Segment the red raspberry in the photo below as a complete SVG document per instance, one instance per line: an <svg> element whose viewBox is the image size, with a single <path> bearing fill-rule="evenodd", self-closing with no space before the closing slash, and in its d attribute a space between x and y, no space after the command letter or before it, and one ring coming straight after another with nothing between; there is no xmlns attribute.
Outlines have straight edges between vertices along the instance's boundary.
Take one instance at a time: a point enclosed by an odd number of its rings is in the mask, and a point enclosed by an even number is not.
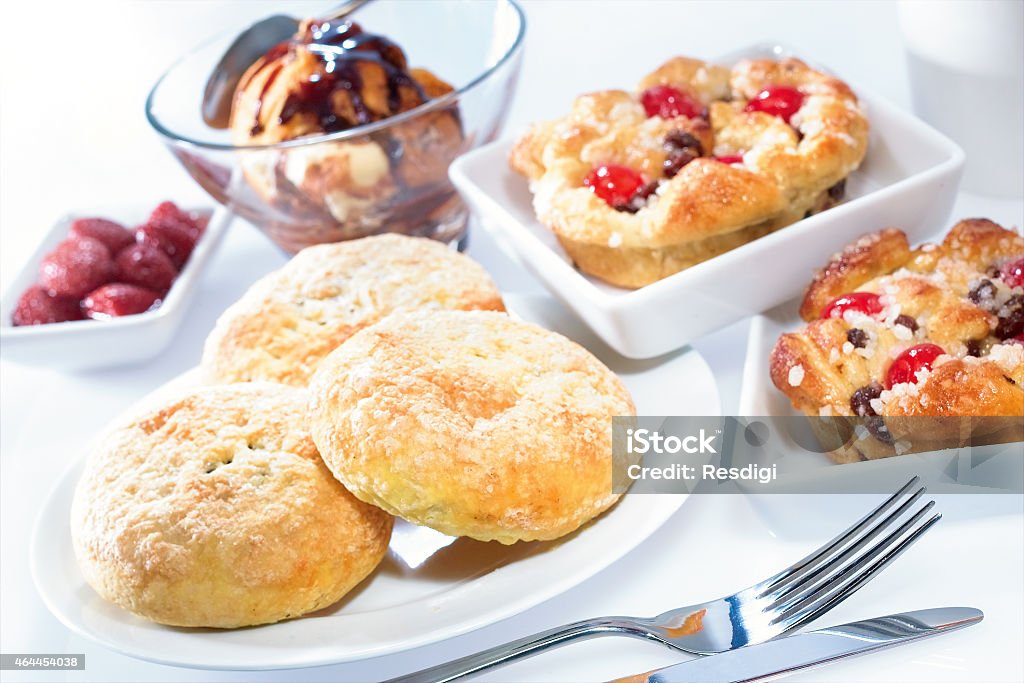
<svg viewBox="0 0 1024 683"><path fill-rule="evenodd" d="M666 85L658 85L644 91L641 95L641 102L648 117L660 116L662 118L671 118L679 116L684 116L688 118L698 118L706 115L706 110L703 104L685 92Z"/></svg>
<svg viewBox="0 0 1024 683"><path fill-rule="evenodd" d="M943 349L937 345L928 343L913 346L902 352L891 364L887 374L886 388L891 389L895 384L906 383L917 384L916 373L924 368L930 370L936 358L945 353Z"/></svg>
<svg viewBox="0 0 1024 683"><path fill-rule="evenodd" d="M202 233L204 226L190 214L182 210L172 202L166 201L158 205L151 214L147 223L152 224L172 224L186 228L194 243Z"/></svg>
<svg viewBox="0 0 1024 683"><path fill-rule="evenodd" d="M93 319L104 319L142 313L158 306L160 302L160 294L151 290L126 283L112 283L104 286L88 294L82 302L82 308L86 316Z"/></svg>
<svg viewBox="0 0 1024 683"><path fill-rule="evenodd" d="M70 297L77 300L90 291L112 280L116 271L110 252L100 241L89 237L70 237L62 242L42 260L40 267L40 284L53 295Z"/></svg>
<svg viewBox="0 0 1024 683"><path fill-rule="evenodd" d="M721 163L729 165L740 163L742 163L744 158L742 155L728 155L724 156L720 156L714 157L715 160Z"/></svg>
<svg viewBox="0 0 1024 683"><path fill-rule="evenodd" d="M72 297L52 296L41 286L33 285L26 290L21 296L12 315L12 323L16 326L20 326L55 323L82 319L82 313L78 301Z"/></svg>
<svg viewBox="0 0 1024 683"><path fill-rule="evenodd" d="M145 224L136 229L135 240L140 244L147 244L159 248L170 257L176 269L180 270L186 262L195 246L196 236L193 229L183 223L164 220Z"/></svg>
<svg viewBox="0 0 1024 683"><path fill-rule="evenodd" d="M154 208L150 215L151 220L173 219L180 220L189 220L191 215L180 209L174 202L168 201L164 201Z"/></svg>
<svg viewBox="0 0 1024 683"><path fill-rule="evenodd" d="M768 86L759 92L746 106L745 111L750 112L758 111L773 115L783 119L786 123L790 123L790 118L803 106L804 96L798 89L788 86Z"/></svg>
<svg viewBox="0 0 1024 683"><path fill-rule="evenodd" d="M76 237L88 237L100 241L113 256L136 240L130 231L118 223L102 218L79 218L72 222L69 232L69 236Z"/></svg>
<svg viewBox="0 0 1024 683"><path fill-rule="evenodd" d="M866 292L853 292L838 297L831 301L824 309L821 318L826 319L834 317L841 318L846 311L851 310L858 311L866 315L875 316L882 312L883 308L878 294Z"/></svg>
<svg viewBox="0 0 1024 683"><path fill-rule="evenodd" d="M117 255L116 261L119 281L152 290L162 295L167 292L177 275L176 270L173 263L164 251L150 244L135 244L125 249Z"/></svg>

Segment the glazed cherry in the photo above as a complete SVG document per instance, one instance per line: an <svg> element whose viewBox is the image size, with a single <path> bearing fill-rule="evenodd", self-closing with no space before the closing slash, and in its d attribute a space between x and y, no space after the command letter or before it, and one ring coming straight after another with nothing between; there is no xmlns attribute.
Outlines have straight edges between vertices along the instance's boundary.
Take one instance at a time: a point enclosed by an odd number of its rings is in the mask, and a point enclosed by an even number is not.
<svg viewBox="0 0 1024 683"><path fill-rule="evenodd" d="M646 184L640 173L626 166L612 164L597 166L584 179L583 184L590 189L599 197L613 207L625 206L630 200Z"/></svg>
<svg viewBox="0 0 1024 683"><path fill-rule="evenodd" d="M1000 270L999 278L1010 287L1024 287L1024 258L1021 258L1007 263L1002 266Z"/></svg>
<svg viewBox="0 0 1024 683"><path fill-rule="evenodd" d="M834 317L841 318L846 311L856 311L871 316L878 315L883 309L879 295L868 292L853 292L838 297L832 300L824 309L821 318L826 319Z"/></svg>
<svg viewBox="0 0 1024 683"><path fill-rule="evenodd" d="M743 155L727 155L725 156L717 156L713 158L720 163L727 164L735 164L743 162Z"/></svg>
<svg viewBox="0 0 1024 683"><path fill-rule="evenodd" d="M648 117L660 116L662 118L670 118L681 116L692 118L704 117L706 110L702 103L686 93L670 86L658 85L644 91L641 95L641 102Z"/></svg>
<svg viewBox="0 0 1024 683"><path fill-rule="evenodd" d="M894 385L904 383L917 383L916 373L923 369L930 370L935 360L946 352L939 346L930 343L926 343L913 346L907 349L894 359L887 372L886 388L891 389Z"/></svg>
<svg viewBox="0 0 1024 683"><path fill-rule="evenodd" d="M746 112L761 112L776 116L789 123L791 118L802 106L805 96L795 88L787 86L768 86L757 94L754 99L750 100L745 108Z"/></svg>

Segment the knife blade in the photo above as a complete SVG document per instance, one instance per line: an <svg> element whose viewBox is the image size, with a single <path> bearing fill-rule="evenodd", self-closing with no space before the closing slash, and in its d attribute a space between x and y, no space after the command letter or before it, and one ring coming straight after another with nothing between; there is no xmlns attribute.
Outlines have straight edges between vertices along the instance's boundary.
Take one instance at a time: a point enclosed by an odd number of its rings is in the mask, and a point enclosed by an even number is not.
<svg viewBox="0 0 1024 683"><path fill-rule="evenodd" d="M980 622L984 615L980 610L964 607L945 607L898 613L789 636L619 679L611 683L744 683L774 679L834 662L849 657L868 653L960 629Z"/></svg>

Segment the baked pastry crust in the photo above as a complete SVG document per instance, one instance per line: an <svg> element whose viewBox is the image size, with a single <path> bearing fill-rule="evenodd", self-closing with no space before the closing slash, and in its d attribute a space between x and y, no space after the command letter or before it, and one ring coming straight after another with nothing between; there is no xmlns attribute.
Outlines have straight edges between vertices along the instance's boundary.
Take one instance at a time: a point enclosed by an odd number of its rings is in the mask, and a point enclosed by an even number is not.
<svg viewBox="0 0 1024 683"><path fill-rule="evenodd" d="M794 59L742 61L731 69L677 56L640 81L639 91L658 85L667 85L693 96L708 108L708 118L648 116L637 95L616 89L579 96L567 117L533 126L513 147L509 165L529 179L538 219L553 230L565 250L581 270L618 286L641 287L775 230L834 203L827 193L859 165L867 149L868 122L849 86ZM617 210L583 186L584 177L595 167L605 164L625 165L640 172L647 181L662 179L657 189L635 213ZM747 102L768 85L794 86L804 94L804 102L789 124L767 113L743 111ZM697 137L704 154L683 166L672 178L664 178L662 168L668 156L666 137L675 130ZM721 163L710 157L743 153L741 164Z"/></svg>
<svg viewBox="0 0 1024 683"><path fill-rule="evenodd" d="M327 465L356 496L408 520L448 534L508 544L523 540L549 540L568 534L609 507L620 497L612 489L612 416L636 414L633 401L619 379L587 351L557 333L492 312L447 311L393 316L358 333L321 363L311 383L310 422L313 436Z"/></svg>
<svg viewBox="0 0 1024 683"><path fill-rule="evenodd" d="M341 243L312 246L301 251L282 268L262 278L249 289L243 297L224 312L206 341L202 364L211 381L223 383L260 380L304 387L321 359L356 332L394 312L422 308L427 309L504 310L500 294L485 270L472 260L437 241L387 234Z"/></svg>
<svg viewBox="0 0 1024 683"><path fill-rule="evenodd" d="M891 439L865 438L835 454L840 461L882 457L909 451L899 440L913 441L914 452L960 445L972 439L1024 440L1024 345L1007 339L1012 316L1024 317L1024 290L999 280L1000 266L1024 255L1024 236L984 219L967 219L956 224L940 244L926 244L911 250L903 232L890 228L866 236L849 245L816 274L799 309L807 324L801 331L784 334L775 345L769 362L772 380L797 409L811 416L883 418ZM905 349L925 342L939 345L945 353L915 382L898 383L883 392L880 386L893 359ZM878 317L848 312L841 317L821 318L831 300L853 291L878 293L885 308ZM869 410L857 412L851 403L855 391L874 383L880 392ZM965 432L961 420L925 420L958 416L1007 417L979 422ZM864 332L865 345L857 348L848 339L852 328ZM849 434L830 437L846 444Z"/></svg>
<svg viewBox="0 0 1024 683"><path fill-rule="evenodd" d="M168 625L225 628L271 623L310 612L334 603L372 572L386 552L392 527L390 515L353 497L326 469L305 425L305 391L264 382L196 389L128 418L99 439L74 496L71 523L73 545L85 579L102 597L147 619Z"/></svg>

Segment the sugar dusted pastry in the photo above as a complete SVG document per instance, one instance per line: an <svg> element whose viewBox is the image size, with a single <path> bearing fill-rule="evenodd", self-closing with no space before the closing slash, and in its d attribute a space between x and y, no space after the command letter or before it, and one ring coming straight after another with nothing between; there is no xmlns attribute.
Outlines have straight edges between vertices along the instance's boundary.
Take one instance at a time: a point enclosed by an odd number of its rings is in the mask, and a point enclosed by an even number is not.
<svg viewBox="0 0 1024 683"><path fill-rule="evenodd" d="M609 90L579 96L566 117L534 126L512 149L510 164L529 179L538 219L552 229L570 257L582 271L616 285L633 288L644 286L835 204L842 196L846 176L860 165L868 144L868 121L856 97L844 82L815 70L796 59L742 61L732 69L681 57L670 60L640 81L636 92Z"/></svg>
<svg viewBox="0 0 1024 683"><path fill-rule="evenodd" d="M197 389L138 413L103 435L92 452L75 494L70 522L75 553L86 581L104 598L151 621L178 626L229 628L269 623L301 615L333 604L374 570L387 549L393 521L388 514L355 498L327 471L305 426L305 392L266 382Z"/></svg>
<svg viewBox="0 0 1024 683"><path fill-rule="evenodd" d="M612 416L635 414L633 402L619 379L586 350L554 332L492 312L442 311L393 316L354 335L321 363L310 385L312 434L328 467L359 498L413 522L448 534L509 544L522 540L549 540L568 534L612 505L620 497L612 491Z"/></svg>
<svg viewBox="0 0 1024 683"><path fill-rule="evenodd" d="M984 219L967 219L956 224L940 244L925 244L913 250L902 232L891 228L867 235L838 253L813 279L799 311L808 324L802 330L782 335L772 351L770 364L772 381L805 415L860 417L871 434L835 455L840 461L896 455L914 444L917 451L959 445L961 422L926 421L927 417L974 416L994 418L976 423L973 436L992 437L999 431L1005 440L1024 440L1024 236Z"/></svg>
<svg viewBox="0 0 1024 683"><path fill-rule="evenodd" d="M471 259L433 240L395 235L381 235L341 243L312 246L301 251L282 268L260 279L243 297L224 312L205 343L202 365L212 382L267 380L304 387L320 361L352 334L394 312L423 308L427 310L456 309L504 310L500 294L485 270Z"/></svg>

